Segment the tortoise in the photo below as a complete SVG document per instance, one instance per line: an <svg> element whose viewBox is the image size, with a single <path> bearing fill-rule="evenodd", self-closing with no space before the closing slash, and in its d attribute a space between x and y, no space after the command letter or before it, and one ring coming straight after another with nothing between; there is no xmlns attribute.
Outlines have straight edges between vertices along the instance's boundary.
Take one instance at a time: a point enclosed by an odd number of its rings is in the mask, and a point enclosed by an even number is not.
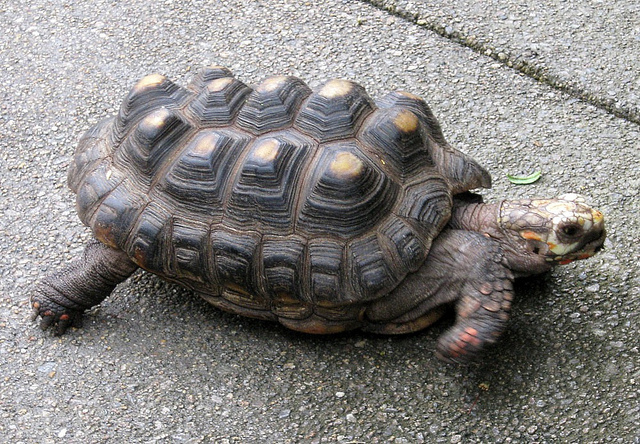
<svg viewBox="0 0 640 444"><path fill-rule="evenodd" d="M201 70L185 88L156 73L143 78L132 88L116 115L98 123L81 137L67 175L81 221L92 230L93 236L81 257L37 283L30 300L35 314L41 316L41 327L62 335L69 326L80 326L82 313L103 300L139 267L194 291L216 307L240 315L276 321L296 331L323 334L355 329L384 334L417 332L435 322L452 305L456 311L455 323L437 340L436 355L446 362L468 362L504 331L513 298L513 278L545 272L556 265L590 257L601 249L605 238L604 215L586 205L583 198L573 193L553 199L524 199L486 204L473 190L492 186L490 174L470 157L448 144L436 119L424 100L408 92L394 91L374 102L360 84L344 79L329 80L314 90L294 76L273 76L250 88L224 67L211 67Z"/></svg>

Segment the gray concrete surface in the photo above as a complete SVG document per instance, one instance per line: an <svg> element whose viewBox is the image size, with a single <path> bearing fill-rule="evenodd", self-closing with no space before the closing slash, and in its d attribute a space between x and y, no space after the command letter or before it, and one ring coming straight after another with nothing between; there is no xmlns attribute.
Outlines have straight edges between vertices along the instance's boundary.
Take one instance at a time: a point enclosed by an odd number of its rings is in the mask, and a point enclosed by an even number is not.
<svg viewBox="0 0 640 444"><path fill-rule="evenodd" d="M448 443L487 442L640 442L640 368L639 196L640 130L638 125L577 99L416 24L361 2L328 0L320 3L279 0L265 2L142 1L13 0L0 2L0 261L0 441L15 443L347 442ZM78 136L90 125L113 111L134 81L149 72L160 72L185 82L198 66L224 63L246 82L254 82L273 72L299 75L314 85L330 77L349 77L365 85L373 95L400 88L425 96L438 116L450 141L482 161L494 175L494 189L485 193L487 199L579 191L607 215L609 234L605 252L596 257L517 284L518 297L507 333L480 363L467 367L446 366L433 358L434 343L446 323L412 336L388 338L355 333L331 337L311 337L290 332L278 326L220 313L191 293L139 272L87 316L84 327L57 339L41 332L29 319L28 292L33 282L80 252L88 233L75 216L72 196L65 186L66 168ZM533 186L517 187L506 181L505 173L529 172L536 167L543 171L543 178ZM624 89L625 76L614 69L610 81ZM597 54L597 42L585 39L586 48ZM635 2L628 0L615 3L631 10ZM518 2L508 9L516 15Z"/></svg>
<svg viewBox="0 0 640 444"><path fill-rule="evenodd" d="M640 124L640 8L640 3L629 1L577 0L538 0L526 2L499 0L482 2L466 0L363 0L434 31L451 40L467 46L553 86L567 91L584 100L602 107L615 114Z"/></svg>

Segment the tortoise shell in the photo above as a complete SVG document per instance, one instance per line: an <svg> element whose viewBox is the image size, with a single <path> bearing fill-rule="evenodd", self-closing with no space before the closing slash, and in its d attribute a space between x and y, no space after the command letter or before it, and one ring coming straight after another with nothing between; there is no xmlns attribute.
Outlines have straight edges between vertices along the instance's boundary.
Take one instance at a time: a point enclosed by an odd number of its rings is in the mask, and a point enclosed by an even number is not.
<svg viewBox="0 0 640 444"><path fill-rule="evenodd" d="M329 332L355 327L367 303L387 294L424 262L432 242L450 218L453 195L473 188L490 185L489 175L476 162L447 144L433 114L423 100L405 92L392 92L375 103L360 85L346 80L330 80L314 91L298 78L287 76L270 77L254 87L246 86L223 67L203 69L185 89L161 75L146 76L133 87L116 116L100 122L80 139L68 177L71 189L76 192L79 217L103 244L125 251L139 267L193 289L219 308L249 316L277 320L291 328L311 332Z"/></svg>

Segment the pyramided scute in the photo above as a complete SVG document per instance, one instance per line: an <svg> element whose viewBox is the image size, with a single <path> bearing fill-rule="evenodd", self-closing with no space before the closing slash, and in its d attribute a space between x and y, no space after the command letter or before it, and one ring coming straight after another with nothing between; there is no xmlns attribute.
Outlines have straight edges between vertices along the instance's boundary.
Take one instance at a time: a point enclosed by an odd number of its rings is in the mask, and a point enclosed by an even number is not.
<svg viewBox="0 0 640 444"><path fill-rule="evenodd" d="M89 218L88 226L91 226L95 237L105 244L115 248L124 249L126 242L135 222L148 201L147 197L135 192L135 184L128 180L123 180L99 201L97 201L98 205L93 212L87 212L85 217Z"/></svg>
<svg viewBox="0 0 640 444"><path fill-rule="evenodd" d="M345 285L344 266L344 244L330 239L315 238L311 240L308 245L308 265L310 272L310 279L309 286L312 299L315 304L328 306L333 305L338 305L348 301L353 295Z"/></svg>
<svg viewBox="0 0 640 444"><path fill-rule="evenodd" d="M303 200L298 220L297 227L305 232L316 234L329 234L347 237L357 236L370 229L394 206L399 186L378 168L352 143L337 143L325 147L318 159L306 188L308 193Z"/></svg>
<svg viewBox="0 0 640 444"><path fill-rule="evenodd" d="M97 164L103 163L105 158L108 158L111 154L113 147L109 142L109 135L112 130L114 118L112 117L103 120L87 131L80 138L67 174L67 181L69 188L77 194L79 185L80 186L89 172L93 171Z"/></svg>
<svg viewBox="0 0 640 444"><path fill-rule="evenodd" d="M167 154L179 146L182 139L191 128L190 124L182 118L177 111L163 107L157 109L138 122L116 152L114 158L114 164L118 167L130 172L143 183L148 183L152 180L152 176ZM136 168L140 174L133 174L132 168Z"/></svg>
<svg viewBox="0 0 640 444"><path fill-rule="evenodd" d="M204 85L197 95L189 104L186 112L203 127L207 127L224 126L232 124L245 99L252 90L242 82L232 77L221 77L210 81Z"/></svg>
<svg viewBox="0 0 640 444"><path fill-rule="evenodd" d="M277 76L268 78L261 83L255 86L238 115L237 122L238 126L253 134L258 135L290 126L295 118L300 103L311 94L311 91L303 81L295 77L289 76Z"/></svg>
<svg viewBox="0 0 640 444"><path fill-rule="evenodd" d="M193 91L197 93L203 90L207 84L214 80L225 77L233 77L233 73L228 68L220 66L208 66L200 69L192 79L187 86L189 90Z"/></svg>
<svg viewBox="0 0 640 444"><path fill-rule="evenodd" d="M387 293L397 284L399 277L393 267L392 262L392 258L384 250L378 239L377 233L374 231L368 233L361 237L350 242L347 248L348 268L350 272L350 280L355 288L356 293L360 294L360 300L365 301L377 298Z"/></svg>
<svg viewBox="0 0 640 444"><path fill-rule="evenodd" d="M451 146L446 140L443 134L439 123L430 108L423 99L411 93L400 91L394 91L375 102L381 108L401 107L409 110L417 116L426 130L426 134L431 141L427 141L425 146L438 171L449 180L453 193L457 194L475 188L491 188L491 176L481 165L472 158Z"/></svg>
<svg viewBox="0 0 640 444"><path fill-rule="evenodd" d="M80 218L85 224L90 226L92 222L92 217L97 205L114 189L118 186L122 179L120 175L114 175L110 161L104 160L93 167L83 178L79 183L76 190L76 207Z"/></svg>
<svg viewBox="0 0 640 444"><path fill-rule="evenodd" d="M212 231L209 240L212 255L215 265L215 280L222 286L232 290L231 294L250 294L257 295L261 294L258 288L259 284L256 280L258 274L255 269L256 264L254 260L261 237L258 233L249 231L239 232L221 227Z"/></svg>
<svg viewBox="0 0 640 444"><path fill-rule="evenodd" d="M261 255L263 263L263 270L266 294L274 300L287 301L311 301L304 283L306 279L305 272L306 268L304 262L306 258L306 238L297 235L279 236L264 236L261 246Z"/></svg>
<svg viewBox="0 0 640 444"><path fill-rule="evenodd" d="M422 264L426 258L431 244L431 239L426 238L416 223L412 223L409 219L403 218L392 214L381 225L379 230L380 236L386 239L388 244L397 256L402 265L405 270L412 272L416 271Z"/></svg>
<svg viewBox="0 0 640 444"><path fill-rule="evenodd" d="M426 137L424 128L418 117L410 110L400 107L393 107L378 110L368 119L362 133L362 140L374 156L380 159L383 164L388 166L395 174L403 178L410 176L434 164L425 145L432 142Z"/></svg>
<svg viewBox="0 0 640 444"><path fill-rule="evenodd" d="M188 92L163 75L157 74L152 74L143 78L136 83L122 103L119 111L114 121L113 131L111 135L112 143L117 146L126 135L128 129L135 125L135 123L150 113L161 107L173 109L177 109L185 103L189 96Z"/></svg>
<svg viewBox="0 0 640 444"><path fill-rule="evenodd" d="M404 91L392 91L376 101L376 105L383 109L396 107L408 110L415 114L423 123L428 134L432 139L438 143L445 144L446 140L443 134L439 123L425 100L418 96Z"/></svg>
<svg viewBox="0 0 640 444"><path fill-rule="evenodd" d="M210 272L211 264L207 246L208 241L209 231L209 225L200 221L196 221L191 218L186 219L178 217L174 217L172 221L171 243L172 249L172 254L168 262L168 266L170 275L183 277L192 281L201 282L209 282L213 280Z"/></svg>
<svg viewBox="0 0 640 444"><path fill-rule="evenodd" d="M249 150L237 175L233 190L228 199L227 216L230 224L237 223L239 227L267 227L278 232L293 232L293 213L302 167L313 145L313 141L293 133L275 133L257 139Z"/></svg>
<svg viewBox="0 0 640 444"><path fill-rule="evenodd" d="M172 235L172 213L159 202L152 201L144 207L137 217L126 242L121 248L141 267L152 272L163 275L167 275L167 258L171 258Z"/></svg>
<svg viewBox="0 0 640 444"><path fill-rule="evenodd" d="M420 230L424 238L429 239L433 239L441 230L450 218L452 205L452 198L450 188L447 180L433 170L431 175L427 175L413 183L405 186L400 204L397 210L398 216L405 218L412 224L415 224Z"/></svg>
<svg viewBox="0 0 640 444"><path fill-rule="evenodd" d="M355 137L358 132L363 121L374 109L375 105L362 86L347 80L337 79L328 81L308 98L300 110L295 122L295 127L322 142L327 142L339 139Z"/></svg>
<svg viewBox="0 0 640 444"><path fill-rule="evenodd" d="M242 152L249 143L250 138L240 133L224 130L205 129L199 132L186 146L158 183L157 193L166 193L174 199L174 204L180 206L184 214L200 214L209 218L213 222L219 222L224 214L224 196L227 189L231 186L229 178Z"/></svg>

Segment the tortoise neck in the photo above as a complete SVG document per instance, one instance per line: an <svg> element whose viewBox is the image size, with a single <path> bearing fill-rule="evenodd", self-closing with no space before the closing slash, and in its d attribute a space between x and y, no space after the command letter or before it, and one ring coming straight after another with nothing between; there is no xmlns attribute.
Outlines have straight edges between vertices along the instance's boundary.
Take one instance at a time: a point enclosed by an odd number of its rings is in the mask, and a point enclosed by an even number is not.
<svg viewBox="0 0 640 444"><path fill-rule="evenodd" d="M452 228L478 232L489 235L491 237L499 237L500 230L498 224L500 204L472 203L454 200L454 204L451 218L449 224Z"/></svg>

